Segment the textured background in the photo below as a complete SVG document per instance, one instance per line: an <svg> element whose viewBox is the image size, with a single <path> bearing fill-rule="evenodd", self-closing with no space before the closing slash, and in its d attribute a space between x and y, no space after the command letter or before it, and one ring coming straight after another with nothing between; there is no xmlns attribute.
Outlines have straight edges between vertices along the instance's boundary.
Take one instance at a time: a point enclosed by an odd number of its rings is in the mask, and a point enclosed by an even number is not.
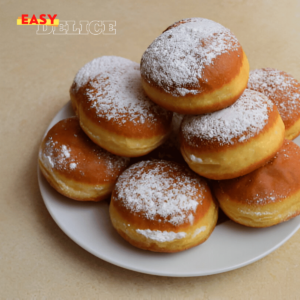
<svg viewBox="0 0 300 300"><path fill-rule="evenodd" d="M0 215L0 299L212 299L299 299L300 254L300 231L275 252L255 263L237 270L217 275L193 278L167 278L140 274L117 267L99 259L88 253L68 238L58 227L47 212L39 192L36 174L38 147L44 132L57 111L69 100L68 90L78 69L93 58L104 55L119 55L138 62L144 50L167 26L180 19L190 17L203 17L215 20L233 31L241 43L248 57L251 69L262 67L273 67L289 72L300 81L300 65L298 56L300 52L300 1L255 1L249 0L175 1L163 0L141 1L115 1L111 0L93 1L52 1L47 5L37 1L2 1L0 3L0 59L1 119L0 136L1 207ZM37 15L42 13L58 14L60 20L117 20L117 34L112 36L95 35L79 36L35 35L36 26L16 26L16 18L22 14Z"/></svg>

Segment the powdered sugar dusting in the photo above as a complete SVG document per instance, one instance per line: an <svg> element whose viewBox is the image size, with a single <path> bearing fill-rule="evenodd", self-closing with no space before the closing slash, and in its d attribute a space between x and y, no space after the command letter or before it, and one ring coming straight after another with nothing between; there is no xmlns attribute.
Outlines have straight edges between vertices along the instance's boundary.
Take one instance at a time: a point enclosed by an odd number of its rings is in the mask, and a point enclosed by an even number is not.
<svg viewBox="0 0 300 300"><path fill-rule="evenodd" d="M92 108L95 108L97 116L108 120L113 120L121 124L131 121L135 124L143 124L147 121L151 123L157 122L157 116L161 114L166 115L171 114L148 99L142 87L140 75L140 65L125 58L110 56L104 56L94 60L83 67L83 70L78 72L80 79L78 84L90 82L88 86L85 90L85 94ZM86 75L90 72L89 76Z"/></svg>
<svg viewBox="0 0 300 300"><path fill-rule="evenodd" d="M194 221L194 217L192 213L188 215L188 219L191 225L193 225Z"/></svg>
<svg viewBox="0 0 300 300"><path fill-rule="evenodd" d="M267 216L272 217L276 214L278 214L278 211L273 210L273 211L269 212L271 211L253 211L249 209L250 210L245 210L238 208L240 209L238 209L241 214L253 216L261 216L265 217Z"/></svg>
<svg viewBox="0 0 300 300"><path fill-rule="evenodd" d="M150 220L158 220L176 225L193 221L190 214L194 215L198 205L202 205L203 192L208 188L202 179L187 168L177 163L155 160L150 161L143 161L133 165L121 174L117 182L115 187L117 195L116 201L122 201L122 205L133 212L139 212L146 218Z"/></svg>
<svg viewBox="0 0 300 300"><path fill-rule="evenodd" d="M270 68L266 68L262 69L257 69L250 72L248 84L248 88L254 90L258 91L264 94L268 97L274 102L277 107L280 114L284 123L293 116L300 115L300 86L299 82L290 75L282 71Z"/></svg>
<svg viewBox="0 0 300 300"><path fill-rule="evenodd" d="M62 145L61 148L62 153L62 157L67 158L71 157L70 156L70 149L68 149L66 145Z"/></svg>
<svg viewBox="0 0 300 300"><path fill-rule="evenodd" d="M128 165L130 161L130 158L117 156L109 152L104 149L101 148L96 150L99 161L99 162L103 163L106 167L106 175L107 177L111 176L115 176L116 172L118 173Z"/></svg>
<svg viewBox="0 0 300 300"><path fill-rule="evenodd" d="M201 163L204 161L200 158L199 158L192 154L191 156L190 154L190 159L194 162Z"/></svg>
<svg viewBox="0 0 300 300"><path fill-rule="evenodd" d="M206 226L202 226L202 227L196 229L193 235L193 238L200 234L200 233L205 231L206 230Z"/></svg>
<svg viewBox="0 0 300 300"><path fill-rule="evenodd" d="M75 91L77 91L90 80L94 79L101 71L102 70L107 70L116 66L114 66L116 59L121 59L121 58L113 56L105 56L97 58L96 58L86 64L80 69L76 75L74 80L75 86ZM122 59L124 60L123 64L127 62L129 65L130 60Z"/></svg>
<svg viewBox="0 0 300 300"><path fill-rule="evenodd" d="M263 205L267 203L271 203L275 201L282 200L286 198L288 193L284 195L283 194L279 194L277 191L273 190L271 191L265 191L258 193L260 194L255 194L248 198L244 200L246 203L250 204L254 203L258 205L261 204Z"/></svg>
<svg viewBox="0 0 300 300"><path fill-rule="evenodd" d="M75 162L75 157L71 157L71 149L65 145L64 144L59 146L57 141L53 141L53 137L49 137L45 145L45 149L43 153L39 153L41 157L45 157L43 161L51 168L54 168L59 170L63 169L67 170L73 170L75 169L77 165Z"/></svg>
<svg viewBox="0 0 300 300"><path fill-rule="evenodd" d="M177 232L179 233L173 232L171 230L171 232L155 230L153 231L149 229L145 230L142 230L138 229L135 231L149 239L154 240L160 242L167 242L172 241L176 239L181 239L185 237L187 233L183 232Z"/></svg>
<svg viewBox="0 0 300 300"><path fill-rule="evenodd" d="M58 170L73 171L77 170L82 173L83 177L85 175L83 171L85 165L92 161L95 166L95 171L98 165L103 166L100 168L105 168L105 176L104 181L108 180L123 169L129 164L129 158L122 157L112 154L91 142L79 127L79 123L77 118L69 118L59 122L51 129L46 137L44 148L39 152L40 159L50 168ZM59 133L61 129L66 130L69 135L65 136L63 144L57 141L57 137L60 141L60 135ZM78 124L74 129L74 122ZM74 134L74 130L76 130L76 134ZM83 147L85 150L81 150Z"/></svg>
<svg viewBox="0 0 300 300"><path fill-rule="evenodd" d="M74 170L77 166L77 164L75 163L70 163L69 167L70 167L71 170Z"/></svg>
<svg viewBox="0 0 300 300"><path fill-rule="evenodd" d="M141 62L141 73L146 80L152 81L164 89L165 92L170 93L174 96L184 96L187 94L196 94L200 92L199 78L202 78L202 72L205 66L213 64L215 58L230 51L237 51L240 47L239 43L235 36L230 31L230 30L215 22L210 20L199 18L192 18L177 22L178 26L169 29L156 38L143 55Z"/></svg>
<svg viewBox="0 0 300 300"><path fill-rule="evenodd" d="M273 110L273 103L264 95L258 92L246 89L240 98L231 106L222 110L210 114L195 116L186 116L183 121L182 126L183 137L193 146L193 139L196 137L206 140L216 140L221 144L233 144L233 139L239 138L238 142L243 142L257 134L264 128L268 121L268 110Z"/></svg>
<svg viewBox="0 0 300 300"><path fill-rule="evenodd" d="M190 90L186 88L177 88L176 90L180 96L184 96L188 94L193 94L195 95L199 93L199 91L197 90Z"/></svg>

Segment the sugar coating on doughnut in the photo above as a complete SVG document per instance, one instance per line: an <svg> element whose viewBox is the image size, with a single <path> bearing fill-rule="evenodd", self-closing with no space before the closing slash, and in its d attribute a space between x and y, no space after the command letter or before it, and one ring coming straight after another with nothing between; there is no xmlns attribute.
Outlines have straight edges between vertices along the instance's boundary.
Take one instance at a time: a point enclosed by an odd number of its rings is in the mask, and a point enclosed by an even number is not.
<svg viewBox="0 0 300 300"><path fill-rule="evenodd" d="M196 229L193 235L193 237L195 237L201 233L202 232L206 230L206 226L201 226L201 227Z"/></svg>
<svg viewBox="0 0 300 300"><path fill-rule="evenodd" d="M262 69L257 69L250 72L248 84L247 88L252 89L258 91L262 93L268 97L274 102L277 107L280 114L284 122L291 117L295 115L300 116L300 83L288 73L274 69L270 68L266 68Z"/></svg>
<svg viewBox="0 0 300 300"><path fill-rule="evenodd" d="M45 161L48 162L48 166L55 169L60 170L64 169L65 170L72 170L76 169L77 165L75 161L75 157L73 155L71 158L71 150L68 146L64 145L58 146L58 142L53 140L52 136L51 138L50 136L45 144L45 147L44 151L39 155L43 156Z"/></svg>
<svg viewBox="0 0 300 300"><path fill-rule="evenodd" d="M69 172L76 171L77 169L82 170L85 162L84 154L80 152L80 149L78 149L78 145L76 145L76 151L72 151L72 147L66 140L66 144L59 145L61 144L54 140L51 135L46 141L44 149L40 152L40 156L47 165L49 167L56 170L64 171ZM90 149L93 153L93 159L96 159L95 163L99 162L98 163L104 166L106 170L105 175L104 181L109 181L111 177L115 176L116 172L119 172L127 166L129 162L129 158L121 157L112 154L105 150L95 145L94 149ZM79 137L74 133L74 137L78 139ZM78 141L79 145L82 142ZM82 171L79 172L83 173Z"/></svg>
<svg viewBox="0 0 300 300"><path fill-rule="evenodd" d="M141 73L146 80L151 80L154 82L166 92L176 96L184 96L187 94L197 94L201 92L198 78L202 78L202 73L205 66L213 64L215 58L225 53L236 51L240 48L240 44L230 30L211 20L200 18L192 18L176 22L174 27L169 29L156 38L144 53L141 62Z"/></svg>
<svg viewBox="0 0 300 300"><path fill-rule="evenodd" d="M158 106L147 97L142 87L140 75L140 68L139 64L124 58L112 56L104 56L96 59L85 65L78 73L75 78L76 87L89 83L85 90L85 94L90 102L91 108L95 108L97 116L108 121L113 120L124 124L129 121L136 125L147 123L153 124L157 122L157 114L167 114L166 110Z"/></svg>
<svg viewBox="0 0 300 300"><path fill-rule="evenodd" d="M110 56L104 56L102 57L96 58L84 65L78 72L75 77L74 81L76 85L75 87L75 91L77 91L88 82L88 81L93 79L98 75L101 70L109 70L115 63L117 59L121 59L120 57ZM130 60L123 59L122 63L125 64L129 64Z"/></svg>
<svg viewBox="0 0 300 300"><path fill-rule="evenodd" d="M195 116L188 116L183 120L182 127L182 132L185 139L190 145L194 145L193 138L198 137L208 141L217 141L221 145L228 145L234 143L234 139L239 138L237 142L243 142L256 135L264 128L268 121L269 110L273 111L273 102L261 93L247 89L246 89L240 98L232 105L222 110L210 114Z"/></svg>
<svg viewBox="0 0 300 300"><path fill-rule="evenodd" d="M252 203L259 204L264 204L274 202L275 200L278 201L279 199L283 199L287 197L285 196L287 195L279 194L274 190L270 191L266 191L262 192L264 193L251 195L251 197L244 199L244 202L250 204L254 204Z"/></svg>
<svg viewBox="0 0 300 300"><path fill-rule="evenodd" d="M185 223L193 224L195 212L198 206L203 204L199 198L205 197L203 193L207 191L207 186L201 178L182 165L171 162L154 160L152 161L143 161L133 165L122 173L119 178L115 187L118 197L115 197L116 201L122 201L122 203L129 211L141 213L147 220L154 220L158 218L158 222L166 222L175 225L179 225Z"/></svg>
<svg viewBox="0 0 300 300"><path fill-rule="evenodd" d="M137 232L152 240L158 241L161 242L165 242L172 241L176 239L181 239L185 237L187 233L183 232L176 232L168 231L152 230L148 229L144 230L137 229L136 232Z"/></svg>

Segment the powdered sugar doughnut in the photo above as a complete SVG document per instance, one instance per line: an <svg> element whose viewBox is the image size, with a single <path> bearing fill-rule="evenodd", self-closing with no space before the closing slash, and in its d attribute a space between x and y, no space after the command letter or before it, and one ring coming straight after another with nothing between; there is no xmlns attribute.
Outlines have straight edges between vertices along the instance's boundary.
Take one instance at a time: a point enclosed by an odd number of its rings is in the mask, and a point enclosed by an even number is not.
<svg viewBox="0 0 300 300"><path fill-rule="evenodd" d="M258 92L246 89L242 95L234 104L227 108L220 111L205 115L199 116L186 116L183 121L181 128L181 151L184 158L192 170L201 175L211 179L229 179L244 175L258 168L272 158L282 145L285 131L283 123L276 107L267 97Z"/></svg>
<svg viewBox="0 0 300 300"><path fill-rule="evenodd" d="M300 191L299 187L300 177L300 147L295 144L291 141L285 140L284 144L274 158L270 160L267 164L251 173L235 179L214 182L214 191L222 209L233 221L251 227L264 227L271 226L290 219L300 214Z"/></svg>
<svg viewBox="0 0 300 300"><path fill-rule="evenodd" d="M155 39L142 56L141 63L141 72L143 87L147 94L153 101L169 110L184 114L201 114L216 111L228 106L235 102L246 88L249 74L249 66L247 58L241 46L236 38L228 29L213 21L200 18L192 18L179 21L166 29L160 36Z"/></svg>
<svg viewBox="0 0 300 300"><path fill-rule="evenodd" d="M213 200L210 190L205 180L191 171L186 167L177 163L160 160L154 160L152 161L143 161L133 165L124 172L119 178L112 194L110 209L110 216L113 225L122 237L138 248L159 252L175 252L184 250L197 245L205 241L209 236L216 225L218 212L217 206Z"/></svg>
<svg viewBox="0 0 300 300"><path fill-rule="evenodd" d="M98 201L107 198L111 192L118 177L121 173L129 164L129 158L119 157L110 153L93 143L84 133L80 127L78 119L74 117L60 121L49 130L40 147L39 158L39 165L42 172L49 183L60 193L72 199L84 201Z"/></svg>
<svg viewBox="0 0 300 300"><path fill-rule="evenodd" d="M70 94L74 108L79 118L81 127L90 138L97 144L109 151L115 154L125 156L132 157L145 155L163 143L167 137L171 129L172 113L158 106L147 98L142 88L140 77L139 65L136 63L124 58L112 56L104 56L95 59L87 64L78 72L70 89Z"/></svg>
<svg viewBox="0 0 300 300"><path fill-rule="evenodd" d="M288 73L270 68L264 68L262 69L258 69L251 71L248 83L248 88L262 93L275 103L285 126L285 138L290 139L296 138L300 133L300 83Z"/></svg>

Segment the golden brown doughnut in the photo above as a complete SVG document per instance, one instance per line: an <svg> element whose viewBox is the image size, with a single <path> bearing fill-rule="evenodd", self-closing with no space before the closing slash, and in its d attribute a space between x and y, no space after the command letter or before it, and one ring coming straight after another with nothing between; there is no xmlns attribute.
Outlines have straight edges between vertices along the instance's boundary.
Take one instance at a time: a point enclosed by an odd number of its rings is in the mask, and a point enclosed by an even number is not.
<svg viewBox="0 0 300 300"><path fill-rule="evenodd" d="M285 138L291 140L296 138L300 133L300 83L288 73L270 68L265 68L261 69L257 69L250 72L248 84L248 88L262 93L275 103L277 107L285 126Z"/></svg>
<svg viewBox="0 0 300 300"><path fill-rule="evenodd" d="M153 160L151 161L143 161L133 165L123 172L119 178L112 194L110 208L110 215L113 226L123 238L136 247L147 250L159 252L175 252L184 250L197 245L205 241L209 236L213 230L216 224L218 215L218 209L216 204L213 199L210 189L205 180L193 172L183 165L174 162L170 162L162 160Z"/></svg>
<svg viewBox="0 0 300 300"><path fill-rule="evenodd" d="M291 141L285 140L284 144L275 157L262 167L247 175L235 179L219 181L215 182L215 187L214 191L222 209L230 219L238 223L252 227L264 227L271 226L290 219L300 214L300 147Z"/></svg>
<svg viewBox="0 0 300 300"><path fill-rule="evenodd" d="M181 151L183 156L189 167L197 173L205 177L212 179L229 179L244 175L251 172L264 164L274 156L283 143L285 130L283 123L276 107L267 97L258 92L246 89L242 95L234 104L227 108L220 111L205 115L195 116L186 116L182 122L180 135L181 141Z"/></svg>
<svg viewBox="0 0 300 300"><path fill-rule="evenodd" d="M203 114L219 110L232 104L238 99L246 87L249 74L249 64L246 56L236 37L228 29L213 21L200 18L192 18L179 21L170 26L158 37L152 43L144 53L141 60L141 74L143 87L150 99L169 110L184 114Z"/></svg>
<svg viewBox="0 0 300 300"><path fill-rule="evenodd" d="M142 88L140 77L139 65L136 63L121 57L109 56L103 56L88 63L78 72L70 89L70 94L74 109L79 118L81 127L85 132L94 142L112 153L123 156L132 157L145 155L163 143L167 138L171 128L172 113L158 106L147 98Z"/></svg>
<svg viewBox="0 0 300 300"><path fill-rule="evenodd" d="M39 156L39 165L43 174L52 187L62 194L73 199L83 201L97 201L102 200L109 196L120 173L128 166L129 162L128 158L119 157L108 152L92 142L84 133L80 127L77 117L72 117L59 122L52 127L44 138L40 147Z"/></svg>

